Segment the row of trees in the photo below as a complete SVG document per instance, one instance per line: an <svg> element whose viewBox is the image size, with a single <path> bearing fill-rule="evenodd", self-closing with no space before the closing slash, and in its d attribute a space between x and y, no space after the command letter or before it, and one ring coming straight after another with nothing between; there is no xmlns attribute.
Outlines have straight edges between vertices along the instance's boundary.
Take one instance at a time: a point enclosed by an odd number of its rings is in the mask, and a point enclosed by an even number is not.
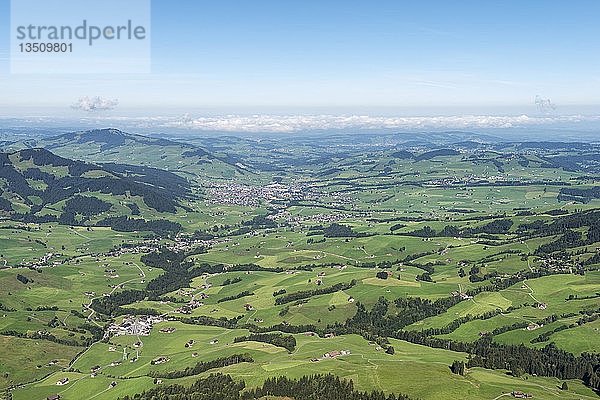
<svg viewBox="0 0 600 400"><path fill-rule="evenodd" d="M282 347L288 350L290 353L294 351L296 344L296 339L291 335L283 335L280 333L254 333L247 336L236 337L234 340L235 343L247 341L253 341L267 343L271 344L278 347Z"/></svg>
<svg viewBox="0 0 600 400"><path fill-rule="evenodd" d="M139 218L132 218L125 216L117 216L115 217L109 217L102 220L97 223L97 226L102 226L109 227L114 230L123 232L144 231L151 231L158 235L163 236L172 235L182 230L181 224L164 219L152 220L147 220Z"/></svg>
<svg viewBox="0 0 600 400"><path fill-rule="evenodd" d="M310 227L307 236L323 235L326 238L339 238L346 237L344 238L362 237L369 236L365 233L360 233L356 232L349 226L336 223L332 223L329 227L325 227L321 225L315 226ZM310 240L312 241L309 243L318 243L319 241Z"/></svg>
<svg viewBox="0 0 600 400"><path fill-rule="evenodd" d="M458 297L452 297L444 298L433 301L416 297L406 298L398 298L394 303L395 309L390 310L390 302L382 295L374 305L371 310L367 310L363 303L357 303L357 311L355 315L346 321L343 327L333 328L334 333L346 333L350 332L357 333L369 332L370 334L384 337L391 336L394 332L420 320L443 313L454 305L458 304L462 300Z"/></svg>
<svg viewBox="0 0 600 400"><path fill-rule="evenodd" d="M356 280L353 280L348 283L338 283L332 286L318 289L304 291L300 291L292 293L286 294L275 299L275 305L280 305L292 302L309 298L315 296L337 292L338 291L347 290L351 288L356 285Z"/></svg>
<svg viewBox="0 0 600 400"><path fill-rule="evenodd" d="M188 386L178 385L162 386L131 396L125 396L122 400L180 400L184 399L205 400L254 400L272 396L291 399L330 400L410 400L406 395L387 395L380 391L368 392L361 392L356 390L352 381L345 380L333 375L319 375L305 376L297 380L284 377L270 378L265 381L262 386L252 389L245 390L246 386L244 381L235 381L229 375L213 374L205 378L201 379Z"/></svg>
<svg viewBox="0 0 600 400"><path fill-rule="evenodd" d="M470 228L460 228L456 226L450 225L445 226L441 231L437 232L429 226L425 226L422 228L411 232L406 235L429 238L432 237L469 237L480 234L504 234L508 233L513 224L513 221L509 219L498 219L481 226Z"/></svg>
<svg viewBox="0 0 600 400"><path fill-rule="evenodd" d="M225 367L231 365L242 363L251 363L255 360L248 354L237 354L226 357L224 357L209 361L202 361L197 363L192 367L188 367L182 370L165 372L157 371L152 371L149 376L160 378L175 379L190 376L197 375L210 370L213 369Z"/></svg>
<svg viewBox="0 0 600 400"><path fill-rule="evenodd" d="M219 303L234 300L244 297L246 297L254 295L254 293L247 290L246 290L237 294L229 296L224 297L216 301Z"/></svg>
<svg viewBox="0 0 600 400"><path fill-rule="evenodd" d="M577 201L587 203L594 199L600 198L600 186L595 186L590 188L561 188L558 197L558 201Z"/></svg>
<svg viewBox="0 0 600 400"><path fill-rule="evenodd" d="M223 286L227 286L233 284L238 283L242 281L242 278L240 277L237 277L233 278L228 278L220 285Z"/></svg>

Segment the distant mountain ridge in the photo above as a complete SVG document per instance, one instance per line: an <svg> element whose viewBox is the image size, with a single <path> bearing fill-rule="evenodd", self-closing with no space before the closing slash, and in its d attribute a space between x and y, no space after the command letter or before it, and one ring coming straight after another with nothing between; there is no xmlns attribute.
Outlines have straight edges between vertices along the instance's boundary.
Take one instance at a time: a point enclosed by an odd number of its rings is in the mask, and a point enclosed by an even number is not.
<svg viewBox="0 0 600 400"><path fill-rule="evenodd" d="M127 133L115 128L99 129L67 133L50 138L50 140L57 143L45 147L50 150L61 146L61 143L68 142L74 142L78 144L95 143L102 144L101 151L107 150L124 145L129 141L137 142L142 144L163 146L178 145L183 147L194 148L195 146L166 139L158 138L153 138L137 134Z"/></svg>
<svg viewBox="0 0 600 400"><path fill-rule="evenodd" d="M152 137L129 133L113 128L107 128L72 132L25 142L24 146L49 149L54 153L67 158L85 160L86 162L101 163L133 164L146 166L189 174L219 177L226 177L243 172L223 155L218 156L197 145L169 139Z"/></svg>

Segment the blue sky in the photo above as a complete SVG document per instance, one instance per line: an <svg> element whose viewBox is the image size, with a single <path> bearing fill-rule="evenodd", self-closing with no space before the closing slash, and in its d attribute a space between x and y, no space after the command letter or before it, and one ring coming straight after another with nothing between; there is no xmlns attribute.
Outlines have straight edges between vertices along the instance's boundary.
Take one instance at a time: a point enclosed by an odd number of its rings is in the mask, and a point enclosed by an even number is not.
<svg viewBox="0 0 600 400"><path fill-rule="evenodd" d="M9 28L9 0L0 0L0 110L3 115L51 108L66 114L74 112L68 106L84 95L119 100L119 109L123 114L136 112L193 113L283 112L288 113L322 112L415 115L481 113L528 113L536 111L533 103L536 95L551 99L562 113L593 113L600 100L600 30L597 19L600 14L600 2L536 0L520 1L315 1L212 1L152 0L152 74L69 75L10 75L8 66Z"/></svg>

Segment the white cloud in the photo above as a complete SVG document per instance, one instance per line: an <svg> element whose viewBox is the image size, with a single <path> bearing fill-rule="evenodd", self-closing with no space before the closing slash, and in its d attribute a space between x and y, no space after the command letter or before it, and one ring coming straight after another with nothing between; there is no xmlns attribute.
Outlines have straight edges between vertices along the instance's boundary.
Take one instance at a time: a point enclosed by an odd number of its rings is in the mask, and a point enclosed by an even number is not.
<svg viewBox="0 0 600 400"><path fill-rule="evenodd" d="M544 98L539 95L536 95L534 102L539 112L544 113L550 113L555 110L556 110L556 105L548 98Z"/></svg>
<svg viewBox="0 0 600 400"><path fill-rule="evenodd" d="M72 105L73 109L81 110L87 112L93 112L111 110L115 108L118 104L118 99L108 99L97 96L95 97L89 97L85 96L78 99L76 103Z"/></svg>
<svg viewBox="0 0 600 400"><path fill-rule="evenodd" d="M482 115L460 116L412 117L387 117L348 115L344 116L326 115L290 115L286 116L264 115L241 116L233 115L214 117L202 117L194 118L187 116L177 119L154 119L150 124L167 128L174 128L205 131L240 132L258 132L289 133L307 131L330 130L415 130L505 128L540 126L549 126L555 124L574 124L584 122L600 122L600 116L530 116L526 115L514 116L498 116Z"/></svg>

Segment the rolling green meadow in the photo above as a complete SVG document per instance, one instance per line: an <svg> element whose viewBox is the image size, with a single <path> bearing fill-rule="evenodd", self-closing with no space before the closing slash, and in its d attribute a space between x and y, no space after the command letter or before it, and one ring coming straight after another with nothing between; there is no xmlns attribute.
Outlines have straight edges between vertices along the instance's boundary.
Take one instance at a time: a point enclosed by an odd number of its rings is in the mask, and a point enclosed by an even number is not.
<svg viewBox="0 0 600 400"><path fill-rule="evenodd" d="M83 133L38 138L33 147L52 149L34 153L16 140L4 149L12 173L0 176L0 215L0 388L6 400L44 399L57 393L61 399L115 399L170 385L189 387L198 380L220 372L255 389L271 378L331 374L352 382L358 391L405 395L414 400L499 399L521 391L537 399L596 399L600 372L600 170L581 162L583 155L598 154L598 146L579 147L566 143L547 151L538 145L419 142L382 146L376 141L364 146L340 146L338 136L300 140L268 137L259 143L264 151L254 151L247 141L230 137L212 141L197 138L184 145L174 140L158 140L111 130L102 135ZM203 368L204 364L241 355L253 360ZM284 144L291 152L278 151ZM204 369L190 372L198 364Z"/></svg>

